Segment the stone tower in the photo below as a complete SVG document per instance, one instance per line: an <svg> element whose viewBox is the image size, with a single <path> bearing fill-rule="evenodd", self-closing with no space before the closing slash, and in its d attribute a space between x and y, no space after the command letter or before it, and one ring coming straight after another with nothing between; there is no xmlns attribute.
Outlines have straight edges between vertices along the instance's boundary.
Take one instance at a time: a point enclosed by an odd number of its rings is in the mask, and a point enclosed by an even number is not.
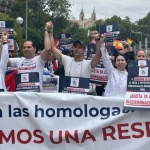
<svg viewBox="0 0 150 150"><path fill-rule="evenodd" d="M79 16L79 20L82 21L84 20L84 16L83 7L82 9Z"/></svg>
<svg viewBox="0 0 150 150"><path fill-rule="evenodd" d="M95 21L94 22L96 21L96 17L95 8L94 9L91 16L91 21Z"/></svg>

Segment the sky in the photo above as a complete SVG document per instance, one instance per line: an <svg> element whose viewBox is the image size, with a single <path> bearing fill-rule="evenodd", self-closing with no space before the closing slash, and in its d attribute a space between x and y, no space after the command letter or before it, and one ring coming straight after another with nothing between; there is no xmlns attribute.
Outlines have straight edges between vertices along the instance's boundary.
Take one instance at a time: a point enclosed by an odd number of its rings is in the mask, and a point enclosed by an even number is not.
<svg viewBox="0 0 150 150"><path fill-rule="evenodd" d="M71 3L69 4L73 4L73 5L71 9L72 13L70 14L73 16L78 20L79 18L79 14L83 6L84 15L85 13L85 18L90 18L94 8L95 6L95 11L98 19L103 18L101 19L109 18L115 15L119 16L122 18L123 18L128 15L132 22L138 21L140 19L144 18L150 11L150 0L67 0Z"/></svg>

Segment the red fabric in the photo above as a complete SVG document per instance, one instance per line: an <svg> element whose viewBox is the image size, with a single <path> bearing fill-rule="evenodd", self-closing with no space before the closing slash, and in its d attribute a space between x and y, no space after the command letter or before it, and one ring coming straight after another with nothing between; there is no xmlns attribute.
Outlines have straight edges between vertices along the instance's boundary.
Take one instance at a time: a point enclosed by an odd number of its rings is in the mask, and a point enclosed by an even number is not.
<svg viewBox="0 0 150 150"><path fill-rule="evenodd" d="M55 72L58 67L58 63L57 65L56 59L53 63L53 69Z"/></svg>
<svg viewBox="0 0 150 150"><path fill-rule="evenodd" d="M90 44L91 43L92 44L96 44L96 42L95 39L91 40Z"/></svg>
<svg viewBox="0 0 150 150"><path fill-rule="evenodd" d="M55 46L58 50L60 46L59 40L57 39L54 40Z"/></svg>
<svg viewBox="0 0 150 150"><path fill-rule="evenodd" d="M5 80L6 88L7 88L9 92L13 92L16 91L16 84L15 77L18 72L16 71L18 70L14 70L13 72L5 76Z"/></svg>

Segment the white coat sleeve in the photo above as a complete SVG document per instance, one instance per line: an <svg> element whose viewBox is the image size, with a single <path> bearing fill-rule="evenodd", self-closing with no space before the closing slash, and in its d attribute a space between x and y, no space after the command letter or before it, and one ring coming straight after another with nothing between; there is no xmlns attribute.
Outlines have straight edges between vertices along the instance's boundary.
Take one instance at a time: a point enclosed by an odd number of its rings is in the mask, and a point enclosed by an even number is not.
<svg viewBox="0 0 150 150"><path fill-rule="evenodd" d="M9 57L8 48L8 44L4 44L2 47L1 61L1 70L4 75L7 69L7 65Z"/></svg>
<svg viewBox="0 0 150 150"><path fill-rule="evenodd" d="M101 45L100 49L102 54L102 58L103 64L106 70L107 75L109 76L113 70L114 68L111 61L108 53L105 49L105 44L104 44L102 45Z"/></svg>

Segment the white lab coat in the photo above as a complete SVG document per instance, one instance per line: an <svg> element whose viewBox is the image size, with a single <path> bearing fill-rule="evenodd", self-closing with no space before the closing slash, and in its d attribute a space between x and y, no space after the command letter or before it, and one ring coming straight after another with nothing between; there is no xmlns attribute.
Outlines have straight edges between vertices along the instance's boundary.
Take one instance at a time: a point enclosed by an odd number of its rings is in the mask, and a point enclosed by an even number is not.
<svg viewBox="0 0 150 150"><path fill-rule="evenodd" d="M5 84L5 79L4 81L5 77L5 74L7 69L7 65L9 57L8 50L8 44L4 44L2 47L2 50L0 64L0 89L4 89L4 91L7 91Z"/></svg>
<svg viewBox="0 0 150 150"><path fill-rule="evenodd" d="M105 91L104 96L120 96L124 97L126 93L127 83L127 76L128 74L126 70L125 73L122 78L120 78L118 70L113 66L108 54L106 50L105 49L105 45L102 45L101 48L102 58L104 66L105 67L108 78L108 80Z"/></svg>

